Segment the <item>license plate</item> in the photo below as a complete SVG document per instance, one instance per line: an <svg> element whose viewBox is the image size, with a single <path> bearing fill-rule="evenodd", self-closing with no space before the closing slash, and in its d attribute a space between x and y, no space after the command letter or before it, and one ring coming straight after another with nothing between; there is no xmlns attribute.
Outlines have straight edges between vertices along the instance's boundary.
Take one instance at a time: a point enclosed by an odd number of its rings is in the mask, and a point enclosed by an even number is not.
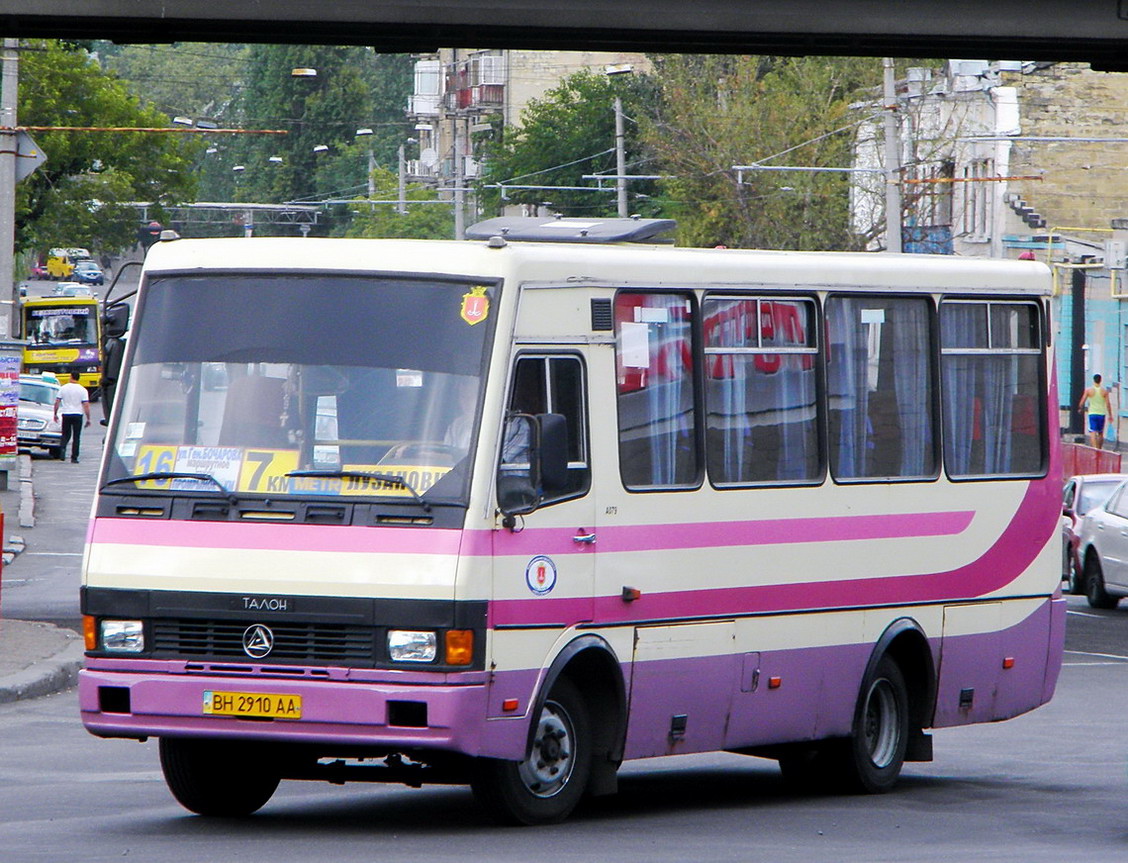
<svg viewBox="0 0 1128 863"><path fill-rule="evenodd" d="M301 696L292 694L253 693L230 691L204 691L203 696L203 714L208 715L263 718L300 719L302 709Z"/></svg>

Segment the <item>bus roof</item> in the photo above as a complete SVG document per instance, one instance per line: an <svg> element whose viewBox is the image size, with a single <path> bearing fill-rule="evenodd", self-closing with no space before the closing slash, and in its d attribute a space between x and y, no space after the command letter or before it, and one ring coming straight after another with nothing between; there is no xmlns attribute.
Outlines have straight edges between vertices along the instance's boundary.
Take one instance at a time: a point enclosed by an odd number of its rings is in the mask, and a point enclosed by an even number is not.
<svg viewBox="0 0 1128 863"><path fill-rule="evenodd" d="M236 272L310 272L413 274L488 279L515 279L523 283L665 287L698 287L749 286L892 290L912 292L951 291L1051 294L1050 270L1041 262L970 258L936 255L853 252L812 252L708 249L638 244L593 244L435 240L288 238L231 238L227 239L181 239L160 241L149 250L144 267L145 273L217 271Z"/></svg>

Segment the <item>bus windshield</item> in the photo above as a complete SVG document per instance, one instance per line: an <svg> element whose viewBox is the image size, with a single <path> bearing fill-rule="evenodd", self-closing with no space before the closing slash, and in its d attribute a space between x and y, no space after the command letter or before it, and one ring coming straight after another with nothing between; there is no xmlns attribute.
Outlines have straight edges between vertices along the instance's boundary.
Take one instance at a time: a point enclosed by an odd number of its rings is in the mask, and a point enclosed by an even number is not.
<svg viewBox="0 0 1128 863"><path fill-rule="evenodd" d="M468 483L467 463L476 438L484 364L493 327L488 286L449 281L314 275L271 276L234 274L220 277L174 276L149 282L131 336L135 350L125 379L105 481L124 490L216 491L277 495L358 496L464 502ZM129 482L128 476L172 474Z"/></svg>
<svg viewBox="0 0 1128 863"><path fill-rule="evenodd" d="M83 346L97 344L96 316L97 306L93 304L86 306L57 306L31 307L27 309L27 337L30 347Z"/></svg>

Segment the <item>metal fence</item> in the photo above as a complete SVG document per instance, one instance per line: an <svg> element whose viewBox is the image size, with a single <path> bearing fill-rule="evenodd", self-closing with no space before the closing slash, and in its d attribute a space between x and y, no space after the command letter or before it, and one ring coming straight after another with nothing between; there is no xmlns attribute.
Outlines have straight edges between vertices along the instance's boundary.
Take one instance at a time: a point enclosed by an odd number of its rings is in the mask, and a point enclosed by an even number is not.
<svg viewBox="0 0 1128 863"><path fill-rule="evenodd" d="M1067 477L1082 474L1113 473L1121 473L1122 456L1119 452L1094 448L1083 444L1064 442L1061 443L1063 458L1063 475Z"/></svg>

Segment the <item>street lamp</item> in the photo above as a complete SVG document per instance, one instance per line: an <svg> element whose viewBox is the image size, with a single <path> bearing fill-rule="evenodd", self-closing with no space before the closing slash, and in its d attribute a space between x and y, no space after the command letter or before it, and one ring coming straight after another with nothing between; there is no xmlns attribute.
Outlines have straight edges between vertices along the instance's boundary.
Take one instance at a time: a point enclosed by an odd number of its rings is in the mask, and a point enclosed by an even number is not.
<svg viewBox="0 0 1128 863"><path fill-rule="evenodd" d="M367 150L367 196L370 200L375 197L375 189L374 178L375 162L374 153L370 144ZM355 137L360 138L364 137L370 139L374 132L372 128L358 128L355 133Z"/></svg>
<svg viewBox="0 0 1128 863"><path fill-rule="evenodd" d="M628 214L628 208L625 170L625 135L622 102L621 98L616 96L613 104L615 123L615 134L617 214L620 218L626 218ZM605 65L605 74L610 78L623 75L633 74L633 67L629 64Z"/></svg>
<svg viewBox="0 0 1128 863"><path fill-rule="evenodd" d="M329 146L322 144L313 146L313 153L325 153L329 151Z"/></svg>

